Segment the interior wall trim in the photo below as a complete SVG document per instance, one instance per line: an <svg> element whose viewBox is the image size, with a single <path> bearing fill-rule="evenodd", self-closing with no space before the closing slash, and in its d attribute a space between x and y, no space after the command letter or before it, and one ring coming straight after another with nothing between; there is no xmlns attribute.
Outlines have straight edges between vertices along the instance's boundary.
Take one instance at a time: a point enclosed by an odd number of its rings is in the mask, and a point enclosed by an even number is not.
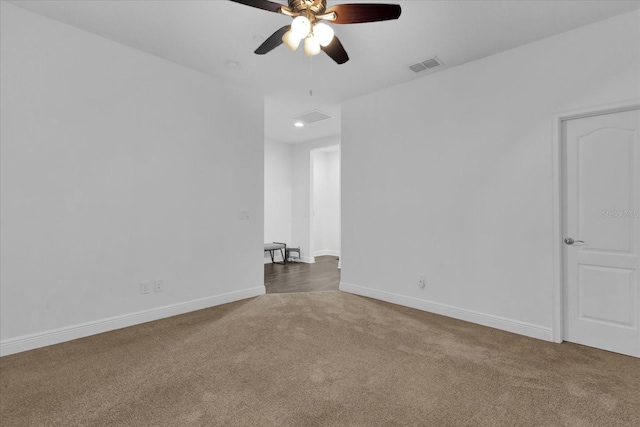
<svg viewBox="0 0 640 427"><path fill-rule="evenodd" d="M113 317L18 337L0 341L0 357L56 344L144 323L216 306L265 294L265 285L256 287L165 306Z"/></svg>
<svg viewBox="0 0 640 427"><path fill-rule="evenodd" d="M417 298L387 292L343 282L338 286L341 291L372 298L395 304L412 308L469 322L546 341L552 341L553 334L551 328L541 326L474 311Z"/></svg>
<svg viewBox="0 0 640 427"><path fill-rule="evenodd" d="M334 256L338 257L340 256L340 252L339 251L329 250L320 250L314 252L314 257L321 256Z"/></svg>

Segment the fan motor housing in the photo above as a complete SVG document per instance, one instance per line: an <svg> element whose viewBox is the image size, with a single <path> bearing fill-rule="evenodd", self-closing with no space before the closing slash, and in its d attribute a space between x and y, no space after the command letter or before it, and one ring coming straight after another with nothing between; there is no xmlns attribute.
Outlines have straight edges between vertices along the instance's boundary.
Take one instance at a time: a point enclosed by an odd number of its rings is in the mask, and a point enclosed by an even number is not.
<svg viewBox="0 0 640 427"><path fill-rule="evenodd" d="M326 9L326 0L288 0L289 8L296 12L309 11L314 14L323 14Z"/></svg>

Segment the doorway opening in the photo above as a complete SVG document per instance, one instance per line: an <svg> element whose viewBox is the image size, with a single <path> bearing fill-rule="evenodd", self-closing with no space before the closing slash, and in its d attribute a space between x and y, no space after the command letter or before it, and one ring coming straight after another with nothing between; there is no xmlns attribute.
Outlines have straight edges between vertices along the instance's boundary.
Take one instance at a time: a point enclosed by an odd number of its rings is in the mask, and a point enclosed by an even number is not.
<svg viewBox="0 0 640 427"><path fill-rule="evenodd" d="M340 253L341 232L340 167L341 160L339 144L316 149L311 151L311 188L310 245L311 251L314 258L323 257L339 259Z"/></svg>
<svg viewBox="0 0 640 427"><path fill-rule="evenodd" d="M267 141L265 145L265 214L264 235L265 243L282 242L294 250L289 252L284 265L272 263L269 254L265 254L264 280L267 293L305 292L338 290L340 281L340 152L339 137L309 143L289 144ZM275 262L283 261L277 252Z"/></svg>

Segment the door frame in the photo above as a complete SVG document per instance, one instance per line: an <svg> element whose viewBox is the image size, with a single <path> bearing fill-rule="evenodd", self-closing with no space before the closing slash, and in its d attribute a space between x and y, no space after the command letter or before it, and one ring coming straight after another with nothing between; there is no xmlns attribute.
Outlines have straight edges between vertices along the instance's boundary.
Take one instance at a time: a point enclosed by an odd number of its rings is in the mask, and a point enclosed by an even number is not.
<svg viewBox="0 0 640 427"><path fill-rule="evenodd" d="M565 291L564 268L564 248L563 244L564 232L563 228L565 172L565 161L563 147L563 126L566 121L601 115L640 109L640 97L610 104L584 108L553 114L553 145L552 149L553 157L552 167L553 181L553 270L553 308L552 331L552 341L558 343L562 342L565 336L564 329L565 325L564 316Z"/></svg>

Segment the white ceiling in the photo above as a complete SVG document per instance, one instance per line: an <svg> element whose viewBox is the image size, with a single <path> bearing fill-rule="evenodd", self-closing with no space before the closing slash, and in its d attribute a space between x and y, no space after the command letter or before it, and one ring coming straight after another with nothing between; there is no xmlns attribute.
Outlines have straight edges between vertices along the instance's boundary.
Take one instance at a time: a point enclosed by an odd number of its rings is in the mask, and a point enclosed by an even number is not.
<svg viewBox="0 0 640 427"><path fill-rule="evenodd" d="M436 70L415 74L407 67L436 55L449 68L639 8L640 0L626 1L605 0L519 1L376 1L402 5L402 16L396 21L333 26L350 57L350 61L339 66L324 54L309 59L301 51L291 52L283 45L263 57L252 52L276 30L290 22L288 17L224 0L198 1L187 0L137 1L108 0L88 1L23 1L11 2L24 8L185 66L256 90L265 95L265 136L269 139L286 142L299 142L340 134L340 103L360 95L414 79L427 77ZM293 117L314 109L324 111L335 118L300 128L293 127ZM329 4L375 2L375 0L329 0Z"/></svg>

